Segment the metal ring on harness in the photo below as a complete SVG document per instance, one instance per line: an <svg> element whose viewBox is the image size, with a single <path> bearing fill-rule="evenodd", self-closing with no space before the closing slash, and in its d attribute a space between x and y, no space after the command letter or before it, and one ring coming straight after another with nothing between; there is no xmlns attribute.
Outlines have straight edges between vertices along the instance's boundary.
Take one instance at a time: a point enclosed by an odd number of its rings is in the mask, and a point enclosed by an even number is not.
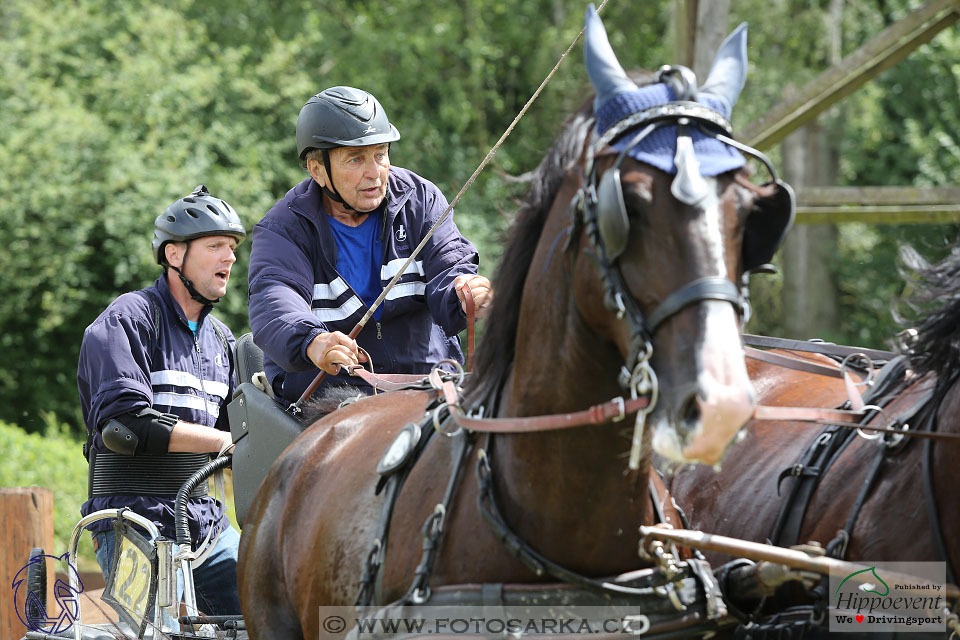
<svg viewBox="0 0 960 640"><path fill-rule="evenodd" d="M881 428L886 429L889 424L889 420L885 411L880 407L876 405L866 405L861 409L865 413L870 410L877 412L882 417L883 421ZM858 435L866 440L876 440L885 435L883 432L876 431L869 435L867 435L859 426L856 430Z"/></svg>
<svg viewBox="0 0 960 640"><path fill-rule="evenodd" d="M853 383L857 386L869 386L873 381L875 374L874 364L871 358L862 352L848 354L842 361L840 365L841 373L846 373L846 369L851 359L863 359L866 363L867 376L863 381Z"/></svg>
<svg viewBox="0 0 960 640"><path fill-rule="evenodd" d="M437 362L433 369L434 370L438 370L443 373L449 374L453 373L457 375L458 377L456 384L457 388L461 386L465 377L465 371L461 363L451 358L447 358ZM455 372L451 372L440 369L441 364L449 364L455 368ZM435 389L440 390L439 388L435 387Z"/></svg>
<svg viewBox="0 0 960 640"><path fill-rule="evenodd" d="M443 429L443 426L440 420L440 411L445 408L449 409L449 405L442 403L433 411L433 424L436 431L443 436L451 438L457 436L463 430L461 426L457 425L457 429L455 431L449 432Z"/></svg>

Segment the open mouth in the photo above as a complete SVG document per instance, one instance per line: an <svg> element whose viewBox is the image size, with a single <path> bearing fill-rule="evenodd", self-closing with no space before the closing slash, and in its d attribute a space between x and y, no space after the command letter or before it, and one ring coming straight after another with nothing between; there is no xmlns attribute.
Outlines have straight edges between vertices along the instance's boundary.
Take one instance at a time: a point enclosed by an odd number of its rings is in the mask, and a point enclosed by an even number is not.
<svg viewBox="0 0 960 640"><path fill-rule="evenodd" d="M214 274L216 279L225 283L229 280L229 271L223 270L224 271L219 271Z"/></svg>

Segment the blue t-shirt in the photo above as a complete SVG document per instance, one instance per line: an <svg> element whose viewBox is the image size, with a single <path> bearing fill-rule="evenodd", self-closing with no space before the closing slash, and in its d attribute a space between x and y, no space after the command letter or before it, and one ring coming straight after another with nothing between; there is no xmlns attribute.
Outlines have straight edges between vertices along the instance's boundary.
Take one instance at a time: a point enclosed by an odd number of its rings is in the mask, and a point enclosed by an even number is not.
<svg viewBox="0 0 960 640"><path fill-rule="evenodd" d="M359 226L353 227L343 224L331 216L329 220L338 252L337 259L337 270L365 304L369 308L382 292L380 270L383 254L383 247L380 235L382 214L379 209L370 213ZM378 322L382 315L382 305L375 310L373 317Z"/></svg>
<svg viewBox="0 0 960 640"><path fill-rule="evenodd" d="M193 333L195 337L197 334L198 329L199 325L198 321L187 320L188 325L192 333Z"/></svg>

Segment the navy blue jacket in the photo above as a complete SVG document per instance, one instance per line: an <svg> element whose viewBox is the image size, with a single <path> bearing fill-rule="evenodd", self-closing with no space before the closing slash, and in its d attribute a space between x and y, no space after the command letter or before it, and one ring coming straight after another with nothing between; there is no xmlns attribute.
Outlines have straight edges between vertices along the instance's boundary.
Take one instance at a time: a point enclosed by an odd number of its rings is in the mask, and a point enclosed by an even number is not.
<svg viewBox="0 0 960 640"><path fill-rule="evenodd" d="M174 414L185 421L229 431L226 405L232 396L234 381L232 361L213 325L217 323L232 350L234 337L226 326L209 314L210 305L201 313L196 339L190 330L180 305L173 299L165 276L161 276L150 288L122 295L112 302L84 332L78 367L78 386L82 411L93 450L106 451L99 431L105 422L120 415L150 407L161 412ZM174 499L156 496L95 496L80 507L83 516L100 509L127 507L153 521L164 536L175 539ZM188 500L188 516L194 547L204 538L212 525L217 532L229 524L222 504L208 496ZM94 531L112 528L112 521L101 521L90 527ZM159 326L154 326L154 307L145 295L151 295L158 311Z"/></svg>
<svg viewBox="0 0 960 640"><path fill-rule="evenodd" d="M336 270L337 252L327 213L322 208L321 189L311 177L292 188L255 226L249 269L251 326L256 344L265 352L265 370L272 383L283 373L282 395L288 402L297 399L319 371L305 354L308 346L319 333L337 331L348 334L369 309ZM464 360L457 335L467 323L452 283L457 276L477 273L478 255L473 245L460 234L451 213L383 301L381 321L369 321L356 340L371 355L375 371L394 373L425 373L441 359ZM394 166L389 173L387 204L371 215L384 215L381 284L385 287L449 205L437 186L410 171ZM326 378L326 383L363 385L358 378L343 374Z"/></svg>

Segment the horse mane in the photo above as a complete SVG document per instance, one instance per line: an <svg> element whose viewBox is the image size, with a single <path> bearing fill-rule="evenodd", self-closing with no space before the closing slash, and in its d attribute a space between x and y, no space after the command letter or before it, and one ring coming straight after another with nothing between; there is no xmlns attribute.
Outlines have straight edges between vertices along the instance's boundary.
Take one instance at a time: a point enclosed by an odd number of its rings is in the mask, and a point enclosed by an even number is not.
<svg viewBox="0 0 960 640"><path fill-rule="evenodd" d="M488 411L495 409L496 401L513 365L521 300L528 272L548 214L569 170L579 161L585 143L594 128L593 97L592 93L580 108L566 120L557 139L535 170L523 178L530 186L524 197L520 199L515 219L507 231L502 255L494 274L493 282L495 294L486 323L482 341L475 352L473 373L467 385L468 407L485 405ZM654 82L654 74L645 70L636 70L629 73L630 79L641 88Z"/></svg>
<svg viewBox="0 0 960 640"><path fill-rule="evenodd" d="M507 231L503 253L494 274L495 295L486 322L482 342L475 352L474 371L468 384L468 393L474 406L494 403L511 369L514 358L521 300L528 272L549 212L556 196L569 171L579 161L584 144L594 125L592 98L575 113L569 117L556 141L535 169L524 179L530 183L527 192L520 200L515 219Z"/></svg>
<svg viewBox="0 0 960 640"><path fill-rule="evenodd" d="M912 322L898 315L898 320L917 330L916 340L910 348L910 366L919 374L936 373L938 382L934 400L938 403L960 375L960 244L953 247L949 255L935 264L930 264L911 247L901 247L900 256L906 268L905 277L915 290L906 301L914 316Z"/></svg>

